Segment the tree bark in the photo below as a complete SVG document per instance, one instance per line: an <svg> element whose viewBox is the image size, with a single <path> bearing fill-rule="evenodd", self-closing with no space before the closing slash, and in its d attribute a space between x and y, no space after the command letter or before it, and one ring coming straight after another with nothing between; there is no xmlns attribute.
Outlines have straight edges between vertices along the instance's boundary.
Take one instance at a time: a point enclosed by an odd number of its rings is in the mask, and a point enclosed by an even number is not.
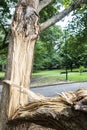
<svg viewBox="0 0 87 130"><path fill-rule="evenodd" d="M34 46L39 34L39 21L38 23L39 17L37 11L39 0L20 0L18 4L15 13L12 24L11 23L10 38L9 50L8 59L8 64L5 81L3 85L0 114L0 130L19 130L38 129L35 124L34 129L32 126L28 126L31 125L28 123L27 125L27 121L35 123L38 125L42 125L46 127L52 127L50 128L55 129L66 130L64 129L71 130L86 130L87 126L85 121L87 118L86 114L83 113L79 116L82 118L79 118L78 113L79 115L78 111L77 113L72 110L72 105L67 99L67 102L64 100L68 98L58 98L58 100L52 99L43 99L43 98L37 101L34 101L28 104L28 97L32 98L31 97L30 92L28 93L23 93L22 90L26 90L29 88L31 75L33 58L34 48ZM79 102L75 105L74 104L74 109L79 109L85 112L84 109L85 109L84 102L86 103L86 100L81 100L83 101ZM54 22L54 21L52 22L46 26L43 26L47 24L46 22L42 25L42 30L55 23ZM8 119L12 119L7 123L9 124L13 122L15 126L8 125L6 124L8 120ZM69 10L65 11L67 15L70 11ZM82 126L77 124L82 121ZM35 96L37 100L40 97L36 96ZM55 22L57 22L58 18L57 16ZM75 117L78 121L74 121ZM61 19L65 16L64 14L63 17L61 15ZM28 112L25 112L27 108ZM45 128L39 128L42 129L47 129ZM37 109L38 105L40 107ZM62 103L62 99L64 99L63 101ZM18 121L19 124L17 124ZM22 114L20 113L23 112Z"/></svg>
<svg viewBox="0 0 87 130"><path fill-rule="evenodd" d="M21 107L15 112L13 117L9 120L8 125L9 123L10 127L18 126L20 123L20 127L23 124L27 123L28 128L30 128L30 121L32 124L32 122L38 125L41 125L47 128L49 128L59 130L86 130L87 128L87 122L86 124L87 118L87 88L85 89L81 89L75 92L61 93L63 94L59 96L54 98L41 98L40 100L36 100L36 99L30 102L26 105L22 107ZM34 127L33 130L36 130Z"/></svg>
<svg viewBox="0 0 87 130"><path fill-rule="evenodd" d="M52 2L54 1L52 0L42 0L39 5L38 9L38 13L39 12L48 5Z"/></svg>
<svg viewBox="0 0 87 130"><path fill-rule="evenodd" d="M74 3L70 5L70 7L65 9L61 12L57 14L43 23L40 25L40 32L41 32L47 28L51 26L57 22L58 22L63 18L66 16L72 11L78 8L82 8L80 7L84 4L87 4L87 0L78 0L80 1L75 1ZM50 1L51 0L49 0L49 1Z"/></svg>
<svg viewBox="0 0 87 130"><path fill-rule="evenodd" d="M12 116L17 108L20 106L22 106L27 103L28 103L28 95L21 92L22 87L29 89L31 75L33 58L34 48L35 43L38 37L39 31L39 24L38 20L39 18L37 13L36 10L38 6L38 0L25 0L27 1L20 0L18 4L16 8L16 9L12 24L11 23L10 38L9 50L8 59L8 65L7 69L6 78L5 79L9 81L11 84L4 83L3 87L1 103L1 107L0 122L0 130L4 130L9 128L6 125L8 118ZM14 85L20 86L19 91Z"/></svg>

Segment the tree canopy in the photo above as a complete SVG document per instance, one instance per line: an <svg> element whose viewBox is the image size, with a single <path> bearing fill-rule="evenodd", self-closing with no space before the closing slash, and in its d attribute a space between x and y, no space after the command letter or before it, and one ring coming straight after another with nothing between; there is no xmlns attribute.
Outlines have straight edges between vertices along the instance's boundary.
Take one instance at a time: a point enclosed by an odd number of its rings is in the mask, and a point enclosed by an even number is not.
<svg viewBox="0 0 87 130"><path fill-rule="evenodd" d="M47 47L49 52L51 56L52 51L55 52L50 48L49 44L51 43L52 47L53 48L53 44L57 53L59 50L59 43L56 47L56 34L61 40L60 36L62 35L60 28L51 27L50 30L45 30L49 27L53 25L57 22L59 21L67 15L72 11L77 9L78 8L83 8L83 6L81 5L87 4L87 0L79 0L65 1L65 9L63 9L63 11L56 13L51 17L47 18L45 22L44 20L39 22L39 16L38 14L49 5L55 1L51 0L40 0L42 1L36 0L20 0L17 5L11 26L9 36L10 34L10 40L8 58L8 63L5 80L2 82L4 82L1 101L0 110L0 129L3 130L8 130L13 129L17 130L24 129L28 129L30 128L30 124L25 124L23 129L22 124L22 123L27 122L32 122L39 125L43 125L43 124L47 127L49 127L62 130L69 129L73 130L78 129L82 130L87 128L87 122L86 124L87 116L87 92L86 94L87 89L83 89L78 91L74 93L68 93L64 94L64 93L57 98L46 98L42 96L38 96L38 95L29 90L31 76L32 70L33 59L34 47L37 40L42 31L43 32L42 37L41 35L40 41L41 39L44 44L44 40L46 43L46 40L44 36L45 34L50 36L52 41L50 40L48 36L46 37L48 43ZM52 30L58 30L61 34L61 35L52 32ZM64 44L65 51L67 52L66 48L69 46L64 42L62 46L62 48ZM14 122L14 126L10 127L12 125L6 123L9 123L9 118L10 120L11 118L10 123ZM51 38L50 31L53 34L54 37L52 37ZM83 111L82 112L79 117L79 111ZM77 38L73 37L75 42L75 39L78 40ZM15 123L19 123L17 127ZM7 4L10 2L6 0ZM81 123L82 121L82 125L78 125ZM75 35L78 36L78 33ZM61 39L64 40L64 38ZM76 119L78 120L73 120ZM23 122L20 121L22 120ZM50 122L47 121L49 120Z"/></svg>
<svg viewBox="0 0 87 130"><path fill-rule="evenodd" d="M83 44L80 46L79 42L82 43L79 41L85 42L86 40L87 21L86 18L87 13L86 8L87 10L87 5L85 4L83 5L81 9L80 10L81 3L86 3L86 1L83 2L82 0L80 3L80 0L76 1L72 0L50 0L47 2L44 0L44 4L45 3L44 5L42 0L40 2L40 7L38 11L41 13L39 13L40 17L40 21L42 30L45 28L44 23L47 27L46 20L49 24L49 21L53 21L51 22L50 22L49 26L55 22L58 21L63 17L62 14L66 15L73 10L78 7L78 9L74 11L73 12L73 19L69 25L68 28L69 32L69 35L67 35L67 39L68 39L67 43L69 43L68 46L68 48L70 43L72 46L76 47L79 43L80 48L82 49L83 48L84 50ZM52 62L53 59L56 59L56 64L55 66L63 66L63 64L61 65L61 60L62 58L60 53L56 51L56 48L60 48L61 40L62 39L61 36L64 37L63 34L65 35L65 34L60 32L62 32L62 29L57 30L60 27L54 26L46 30L40 35L41 37L39 41L37 42L36 46L34 68L42 69L46 67L47 69L53 67ZM0 57L3 62L3 55L6 57L7 53L7 49L9 41L8 40L10 25L13 15L14 10L17 3L17 0L5 0L0 2L0 42ZM72 61L76 61L71 57L73 57L72 55L73 47L71 52L70 49L68 49L68 51L69 63L72 59ZM38 64L38 59L42 59L43 57L42 63ZM78 56L79 54L77 53L75 53L77 57L78 60L77 61L79 60ZM66 8L61 13L61 8ZM82 54L82 56L86 57L86 53ZM71 42L73 38L76 39L72 41L75 43L73 43ZM79 53L82 52L79 49L78 48ZM63 46L64 45L64 41L62 41ZM40 48L43 48L44 46L44 49L38 49ZM39 55L39 52L42 54ZM42 52L45 54L43 54L40 52ZM77 38L79 40L76 40ZM41 50L40 51L36 51L39 50ZM77 43L78 41L78 44L76 44ZM56 58L51 58L54 57ZM40 67L35 67L38 66ZM44 52L42 51L44 50ZM6 63L5 61L4 63ZM47 67L46 65L47 63ZM45 6L42 6L43 5ZM39 47L40 46L42 47ZM62 52L63 54L63 51ZM70 56L69 54L70 53ZM5 59L7 58L4 58ZM64 58L63 59L64 61Z"/></svg>
<svg viewBox="0 0 87 130"><path fill-rule="evenodd" d="M60 46L61 42L60 44L60 38L62 37L63 33L60 27L56 26L53 26L49 28L42 33L39 41L37 41L35 49L34 65L34 68L35 70L40 69L38 70L43 69L49 69L58 68L56 67L60 66L60 62L59 57L57 50L59 49L61 45Z"/></svg>
<svg viewBox="0 0 87 130"><path fill-rule="evenodd" d="M80 67L78 66L82 65L86 67L87 67L87 62L86 58L87 50L87 38L86 34L87 28L87 19L86 14L87 16L86 5L82 10L78 10L74 12L75 14L72 20L69 24L65 31L68 33L64 35L66 35L66 41L65 41L67 45L67 54L68 65L71 69L73 67L71 66L76 67ZM66 46L66 45L64 46L63 47L61 51L62 54L65 54ZM66 59L66 56L62 55L63 57L63 61L65 61L64 58Z"/></svg>

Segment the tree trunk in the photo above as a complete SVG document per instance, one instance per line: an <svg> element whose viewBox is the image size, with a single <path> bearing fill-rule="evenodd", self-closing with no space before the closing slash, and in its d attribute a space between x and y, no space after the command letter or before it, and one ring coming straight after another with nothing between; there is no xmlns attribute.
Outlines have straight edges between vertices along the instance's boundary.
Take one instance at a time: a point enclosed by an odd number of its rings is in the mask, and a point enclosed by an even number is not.
<svg viewBox="0 0 87 130"><path fill-rule="evenodd" d="M26 105L22 107L21 107L15 112L13 117L8 121L8 123L10 126L11 127L18 126L20 123L20 127L21 126L26 123L27 123L28 128L31 128L29 123L32 122L38 125L41 125L47 128L49 128L59 130L87 130L87 88L83 89L81 89L75 92L61 93L63 94L59 96L54 98L45 98L40 96L39 100L34 99ZM33 130L36 130L36 128L33 127ZM34 96L34 98L36 97L38 96ZM35 126L34 124L33 126ZM38 130L38 127L37 129Z"/></svg>
<svg viewBox="0 0 87 130"><path fill-rule="evenodd" d="M72 73L73 67L71 66L73 66L71 62L70 69Z"/></svg>
<svg viewBox="0 0 87 130"><path fill-rule="evenodd" d="M9 50L8 59L8 64L5 81L4 80L2 95L1 103L0 116L0 130L37 130L44 130L48 129L51 130L47 127L50 127L51 129L64 130L86 130L87 126L86 119L87 121L87 113L85 113L84 115L85 110L87 112L87 100L81 100L81 102L79 102L74 106L73 105L74 102L71 104L70 100L68 100L67 96L60 98L60 97L56 99L48 99L42 98L39 100L38 96L35 96L37 101L35 101L35 100L28 104L28 98L29 96L31 100L31 93L21 92L24 90L28 90L30 84L30 80L32 68L33 55L34 51L34 46L39 34L39 24L38 20L39 18L36 10L38 6L39 0L20 0L18 4L15 13L12 24L11 23L10 38ZM48 23L42 24L41 29L42 30L50 26L62 18L72 10L65 9L60 15L59 15L53 18L51 21L49 19ZM78 111L73 110L73 107L76 109L80 108L83 112L82 113L76 112ZM30 122L34 123L36 124L30 124ZM79 99L82 99L81 95ZM40 125L44 126L46 127L41 127ZM9 121L8 123L8 119L10 119ZM72 99L71 96L70 99ZM86 95L87 97L87 92ZM82 96L84 95L83 93ZM68 97L70 96L69 94Z"/></svg>
<svg viewBox="0 0 87 130"><path fill-rule="evenodd" d="M34 47L36 41L38 37L39 30L38 17L36 10L38 6L38 0L25 0L27 1L22 0L20 1L19 1L18 5L16 8L16 9L12 24L11 23L10 38L9 50L8 59L8 63L6 77L5 79L8 80L8 83L4 83L3 87L1 103L1 107L0 122L0 130L4 130L9 129L6 125L8 118L12 116L17 108L20 106L22 106L27 103L28 103L28 95L20 92L23 87L28 89L30 84L31 73L32 69L32 63L33 59ZM19 86L19 88L16 88L15 85Z"/></svg>

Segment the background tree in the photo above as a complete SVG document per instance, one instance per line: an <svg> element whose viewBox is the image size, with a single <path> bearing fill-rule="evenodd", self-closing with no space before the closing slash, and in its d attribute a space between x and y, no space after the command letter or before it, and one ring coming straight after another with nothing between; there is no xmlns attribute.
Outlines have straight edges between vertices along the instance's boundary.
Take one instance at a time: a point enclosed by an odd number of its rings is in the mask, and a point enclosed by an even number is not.
<svg viewBox="0 0 87 130"><path fill-rule="evenodd" d="M9 1L1 1L0 4L0 65L2 66L1 69L3 72L3 66L5 66L7 62L6 61L7 57L7 53L9 41L8 35L11 22L11 21L13 14L14 8L16 4L15 2L17 2L17 0L11 0L13 1L7 0Z"/></svg>
<svg viewBox="0 0 87 130"><path fill-rule="evenodd" d="M62 57L63 61L63 65L67 64L66 63L66 54L67 56L67 60L68 66L72 71L72 67L76 67L77 69L80 65L84 65L86 68L87 63L86 56L87 52L86 54L87 50L87 42L86 38L87 40L86 31L87 25L86 20L87 22L86 17L87 19L86 14L87 16L86 8L86 6L82 11L81 9L81 14L78 10L78 12L76 11L74 16L72 20L69 24L66 31L67 31L65 35L66 38L65 43L65 45L63 42L63 47L61 48L60 53ZM66 48L67 50L67 54L66 53ZM67 48L66 47L67 45Z"/></svg>
<svg viewBox="0 0 87 130"><path fill-rule="evenodd" d="M1 9L0 7L1 11L0 19L1 27L1 39L0 46L1 44L0 54L1 52L0 56L2 60L1 65L2 63L6 63L6 59L6 58L3 59L3 55L4 53L4 57L6 57L7 53L7 49L9 41L7 39L8 34L9 26L11 22L11 21L15 6L17 2L16 0L12 0L11 2L10 0L8 1L1 2ZM55 51L55 54L51 52L51 57L50 57L46 54L45 56L44 54L45 60L43 61L44 60L40 60L44 63L40 63L39 64L38 59L40 59L35 57L34 68L37 69L42 69L47 68L45 69L54 68L58 66L59 68L64 66L65 62L63 62L64 60L64 56L62 55L63 56L60 60L60 55L59 53ZM72 4L73 1L59 1L59 4L58 1L53 1L53 2L48 5L50 6L47 6L43 9L41 10L39 14L40 14L40 21L41 23L52 17L54 14L54 16L58 13L60 12L61 5L65 5L64 6L69 8L69 4ZM74 35L74 32L78 32L79 30L81 31L82 26L84 26L86 25L86 9L86 5L84 5L82 9L77 11L74 11L74 17L68 28L71 28L69 32L70 34L72 29L72 34L70 35ZM68 54L68 64L70 63L71 65L69 66L72 66L74 59L70 58L73 57ZM46 35L48 34L44 33L44 35L42 34L44 37L48 37ZM51 36L55 33L55 29L54 28L54 33L50 34L49 36ZM47 43L45 44L44 42L45 46L52 47L47 44ZM77 58L75 61L78 61L77 59L79 59L77 54ZM79 65L79 62L77 66L73 65L76 67L80 66ZM38 46L40 45L36 45L36 48L40 47ZM82 55L84 55L84 57L86 57L86 53ZM61 64L61 60L62 58L63 60L62 59L62 63L64 64ZM56 42L56 48L57 46L57 40ZM58 41L58 44L60 44L60 41ZM45 40L46 43L49 39L47 39L47 41ZM41 54L39 55L37 56L41 56ZM52 56L54 57L52 60ZM55 63L52 62L54 60ZM81 61L85 61L84 60L80 60ZM78 30L75 29L79 28L78 29ZM67 37L69 36L70 37L68 34ZM51 41L50 39L49 43ZM83 22L80 21L85 21ZM82 34L83 36L83 31ZM82 25L84 24L85 24L85 25ZM39 54L39 52L37 53ZM49 53L48 51L47 53ZM82 59L84 59L83 57ZM4 62L3 61L4 60L5 60ZM51 46L51 43L50 44ZM42 45L43 47L43 44ZM55 64L55 67L54 65Z"/></svg>
<svg viewBox="0 0 87 130"><path fill-rule="evenodd" d="M53 26L47 29L43 32L42 33L40 37L40 39L41 40L37 41L35 49L34 64L34 69L36 70L40 69L38 70L43 69L49 69L58 68L56 67L60 66L60 62L59 57L57 50L59 49L61 45L59 44L61 44L59 39L61 38L63 34L61 28L57 26Z"/></svg>
<svg viewBox="0 0 87 130"><path fill-rule="evenodd" d="M28 98L32 99L32 98L37 100L41 99L45 99L43 97L41 98L37 96L29 90L30 80L32 68L33 59L34 47L36 41L41 32L47 28L63 18L73 10L74 10L79 7L85 3L87 4L87 1L79 0L75 2L74 0L72 4L70 4L70 7L65 9L61 12L57 14L51 18L44 22L40 24L39 22L39 18L38 14L41 10L52 2L54 3L54 1L50 0L45 0L41 1L37 0L22 0L18 2L12 24L11 23L10 36L9 52L8 57L8 65L6 75L6 80L5 78L3 89L1 102L0 117L0 129L3 130L8 130L11 128L6 124L9 118L15 117L17 116L13 116L15 112L17 109L25 106L27 109L27 107L24 105L28 103ZM10 129L23 129L20 124L16 128L14 126ZM69 128L71 124L69 125L65 122L63 126L64 129L68 127ZM75 122L74 126L78 129L78 127L82 129L83 129L83 125L82 127L76 124L79 124ZM62 129L62 125L58 124L57 127L58 129ZM24 112L24 116L23 115L21 115L26 118L26 112ZM35 124L36 122L37 124L40 123L36 120ZM24 129L28 129L27 128L26 124ZM66 103L63 108L65 110ZM36 118L34 116L33 120L30 121L34 122L32 121ZM73 112L71 109L71 107L69 107L71 111ZM20 115L20 109L18 115ZM56 124L52 122L53 123L49 122L52 124ZM73 124L71 128L73 129ZM55 118L54 114L50 114L53 115ZM17 100L15 98L16 96ZM66 110L64 113L66 112L67 114ZM86 116L85 119L87 119ZM25 94L24 92L25 89ZM36 105L37 107L37 102ZM41 114L43 113L42 111ZM28 96L29 94L29 98Z"/></svg>

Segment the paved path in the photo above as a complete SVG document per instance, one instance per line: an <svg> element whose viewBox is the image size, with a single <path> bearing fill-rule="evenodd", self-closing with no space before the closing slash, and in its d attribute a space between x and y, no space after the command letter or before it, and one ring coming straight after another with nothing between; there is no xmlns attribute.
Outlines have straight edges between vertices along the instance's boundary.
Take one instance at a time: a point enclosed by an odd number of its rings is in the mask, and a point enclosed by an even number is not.
<svg viewBox="0 0 87 130"><path fill-rule="evenodd" d="M80 88L87 88L87 82L81 82L79 83L72 83L64 84L56 85L52 86L54 85L50 86L40 87L36 88L32 88L32 92L33 91L36 93L40 93L44 95L44 96L51 97L56 96L58 92L59 93L69 91L74 91Z"/></svg>
<svg viewBox="0 0 87 130"><path fill-rule="evenodd" d="M78 83L73 83L63 84L48 86L39 87L35 88L32 88L30 89L36 93L39 93L43 95L48 97L52 97L57 95L57 93L59 93L67 91L74 91L80 88L87 88L87 82L82 82ZM0 97L1 95L2 85L0 85Z"/></svg>

